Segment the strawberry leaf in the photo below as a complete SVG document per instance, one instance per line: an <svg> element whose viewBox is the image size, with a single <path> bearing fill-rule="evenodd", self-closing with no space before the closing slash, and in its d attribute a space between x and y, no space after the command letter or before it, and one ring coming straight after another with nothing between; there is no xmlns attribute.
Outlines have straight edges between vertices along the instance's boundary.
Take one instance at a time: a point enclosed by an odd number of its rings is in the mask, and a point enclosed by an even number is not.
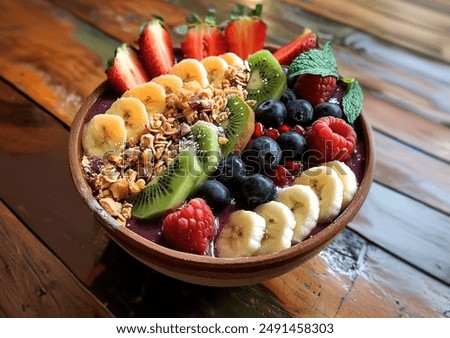
<svg viewBox="0 0 450 338"><path fill-rule="evenodd" d="M230 16L230 19L233 20L244 15L244 12L245 6L241 4L235 4L232 9Z"/></svg>
<svg viewBox="0 0 450 338"><path fill-rule="evenodd" d="M304 74L313 74L323 76L333 76L338 77L337 64L333 54L331 43L329 41L322 50L318 49L312 49L308 51L302 53L295 58L289 68L288 72L288 76L294 76Z"/></svg>
<svg viewBox="0 0 450 338"><path fill-rule="evenodd" d="M360 114L362 110L363 96L362 89L357 80L350 78L344 78L343 81L347 84L347 88L342 99L343 111L347 118L350 123L353 123Z"/></svg>

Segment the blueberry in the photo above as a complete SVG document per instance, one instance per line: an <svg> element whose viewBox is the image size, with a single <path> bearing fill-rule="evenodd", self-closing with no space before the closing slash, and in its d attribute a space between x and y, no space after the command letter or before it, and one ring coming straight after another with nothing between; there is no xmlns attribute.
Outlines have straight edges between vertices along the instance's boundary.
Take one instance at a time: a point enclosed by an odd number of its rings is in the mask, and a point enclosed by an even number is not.
<svg viewBox="0 0 450 338"><path fill-rule="evenodd" d="M193 195L193 197L199 197L205 200L205 201L212 210L216 212L223 210L225 207L231 203L231 196L230 192L226 186L219 181L210 179L204 182L197 190Z"/></svg>
<svg viewBox="0 0 450 338"><path fill-rule="evenodd" d="M252 209L261 204L270 201L274 198L276 191L275 185L271 179L261 174L256 174L249 176L245 177L241 182L239 189L240 193L240 196L245 204Z"/></svg>
<svg viewBox="0 0 450 338"><path fill-rule="evenodd" d="M287 88L283 93L280 99L280 100L285 106L290 102L297 99L295 92L291 89Z"/></svg>
<svg viewBox="0 0 450 338"><path fill-rule="evenodd" d="M254 112L255 114L255 121L260 122L267 128L271 127L275 128L282 124L286 116L286 109L283 103L277 100L273 99L269 99L261 102L256 108Z"/></svg>
<svg viewBox="0 0 450 338"><path fill-rule="evenodd" d="M282 152L277 142L271 138L266 136L261 136L261 137L254 139L243 153L243 156L248 164L252 166L254 170L254 173L259 173L263 170L264 173L270 172L272 170L278 165L280 161L282 156Z"/></svg>
<svg viewBox="0 0 450 338"><path fill-rule="evenodd" d="M247 169L245 165L240 157L235 155L233 155L225 158L220 161L214 174L214 177L219 181L224 184L228 187L231 188L237 184L238 184L241 178L247 175Z"/></svg>
<svg viewBox="0 0 450 338"><path fill-rule="evenodd" d="M301 99L296 99L296 100L289 102L286 107L286 122L291 125L297 125L295 124L305 125L309 124L313 118L313 112L314 110L312 106L308 101Z"/></svg>
<svg viewBox="0 0 450 338"><path fill-rule="evenodd" d="M282 69L286 76L288 75L289 67L289 66L284 65L280 66L282 67Z"/></svg>
<svg viewBox="0 0 450 338"><path fill-rule="evenodd" d="M297 76L288 76L287 79L287 87L291 89L293 89L294 88L297 81L299 75L295 75Z"/></svg>
<svg viewBox="0 0 450 338"><path fill-rule="evenodd" d="M314 118L317 119L327 116L333 116L337 118L342 118L343 116L342 110L340 106L338 104L330 102L325 102L317 105L314 109Z"/></svg>
<svg viewBox="0 0 450 338"><path fill-rule="evenodd" d="M295 131L290 131L281 134L278 138L277 141L282 151L283 159L301 160L304 152L305 152L307 145L306 138L302 135Z"/></svg>

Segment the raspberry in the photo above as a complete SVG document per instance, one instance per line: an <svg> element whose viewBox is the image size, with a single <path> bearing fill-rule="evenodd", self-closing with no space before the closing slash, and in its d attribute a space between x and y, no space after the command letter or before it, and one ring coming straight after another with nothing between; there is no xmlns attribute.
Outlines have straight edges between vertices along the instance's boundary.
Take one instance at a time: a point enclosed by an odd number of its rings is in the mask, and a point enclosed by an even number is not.
<svg viewBox="0 0 450 338"><path fill-rule="evenodd" d="M313 160L318 163L334 160L344 161L348 159L351 155L353 153L357 137L353 128L343 120L332 116L328 116L319 119L313 123L307 135L307 139L308 147L311 152L310 154Z"/></svg>
<svg viewBox="0 0 450 338"><path fill-rule="evenodd" d="M336 78L333 76L325 76L323 77L319 75L309 74L303 74L298 77L294 87L294 90L298 97L306 100L310 102L313 107L321 103L326 102L330 99L335 90L336 86Z"/></svg>
<svg viewBox="0 0 450 338"><path fill-rule="evenodd" d="M206 253L210 243L214 236L215 232L215 225L213 213L210 208L202 198L194 198L188 203L177 210L168 214L163 221L162 232L169 245L175 249L186 252L198 254L202 255Z"/></svg>

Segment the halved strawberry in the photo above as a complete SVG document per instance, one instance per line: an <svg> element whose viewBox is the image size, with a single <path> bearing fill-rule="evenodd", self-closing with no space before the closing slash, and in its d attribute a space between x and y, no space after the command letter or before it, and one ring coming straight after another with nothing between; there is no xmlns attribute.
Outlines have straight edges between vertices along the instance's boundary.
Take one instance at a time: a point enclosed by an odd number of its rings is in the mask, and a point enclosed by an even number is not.
<svg viewBox="0 0 450 338"><path fill-rule="evenodd" d="M216 56L223 54L227 51L226 41L221 31L216 25L216 13L214 9L209 9L206 17L203 22L198 15L194 13L187 17L186 21L190 24L189 29L184 39L181 43L181 47L185 58L193 58L200 60L208 56Z"/></svg>
<svg viewBox="0 0 450 338"><path fill-rule="evenodd" d="M107 68L105 72L110 84L117 93L121 95L127 90L132 88L138 85L149 81L149 77L141 61L137 52L127 44L124 44L116 49L114 58L109 60Z"/></svg>
<svg viewBox="0 0 450 338"><path fill-rule="evenodd" d="M152 20L141 26L138 44L139 44L141 58L150 78L165 74L171 69L175 61L171 37L169 31L164 23L164 21L161 17L154 15Z"/></svg>
<svg viewBox="0 0 450 338"><path fill-rule="evenodd" d="M225 38L229 52L233 52L245 60L249 55L254 53L259 50L263 49L265 44L267 33L266 24L261 20L262 8L262 4L256 4L255 9L244 15L244 6L240 4L236 4L233 8L231 15L231 22L229 22L225 29Z"/></svg>
<svg viewBox="0 0 450 338"><path fill-rule="evenodd" d="M285 45L276 50L273 54L278 61L282 65L290 65L296 56L306 51L317 47L317 34L313 31L311 29L305 28L302 34L296 38Z"/></svg>

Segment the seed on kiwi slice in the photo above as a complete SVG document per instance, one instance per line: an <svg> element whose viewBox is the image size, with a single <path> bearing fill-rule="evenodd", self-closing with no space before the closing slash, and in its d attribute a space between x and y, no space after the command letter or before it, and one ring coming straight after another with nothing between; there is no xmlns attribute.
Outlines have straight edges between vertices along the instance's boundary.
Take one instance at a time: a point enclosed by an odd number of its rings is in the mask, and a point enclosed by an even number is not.
<svg viewBox="0 0 450 338"><path fill-rule="evenodd" d="M238 153L244 149L253 133L255 120L253 111L239 96L232 96L228 98L227 103L228 118L219 124L224 130L225 138L229 141L221 146L222 153L225 158L230 152Z"/></svg>
<svg viewBox="0 0 450 338"><path fill-rule="evenodd" d="M255 106L264 100L272 98L278 100L282 95L286 87L286 76L281 66L270 51L264 49L254 53L248 57L247 61L250 68L250 76L246 90L248 91L248 95L247 100L255 100L256 102Z"/></svg>
<svg viewBox="0 0 450 338"><path fill-rule="evenodd" d="M167 210L176 206L186 199L200 176L203 172L201 164L193 147L188 147L180 152L165 170L156 175L152 181L142 190L131 197L130 201L133 205L132 212L133 217L141 219L149 219L160 215Z"/></svg>

